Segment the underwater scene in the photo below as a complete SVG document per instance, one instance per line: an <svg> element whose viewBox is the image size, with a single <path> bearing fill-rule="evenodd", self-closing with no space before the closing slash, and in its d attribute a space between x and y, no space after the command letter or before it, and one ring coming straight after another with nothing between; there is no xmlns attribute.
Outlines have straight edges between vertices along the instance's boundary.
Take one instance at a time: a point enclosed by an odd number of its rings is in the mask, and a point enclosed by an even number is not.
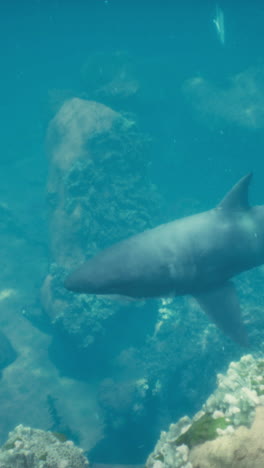
<svg viewBox="0 0 264 468"><path fill-rule="evenodd" d="M224 468L264 468L264 182L264 5L260 1L162 0L12 0L0 2L1 93L0 250L0 468Z"/></svg>

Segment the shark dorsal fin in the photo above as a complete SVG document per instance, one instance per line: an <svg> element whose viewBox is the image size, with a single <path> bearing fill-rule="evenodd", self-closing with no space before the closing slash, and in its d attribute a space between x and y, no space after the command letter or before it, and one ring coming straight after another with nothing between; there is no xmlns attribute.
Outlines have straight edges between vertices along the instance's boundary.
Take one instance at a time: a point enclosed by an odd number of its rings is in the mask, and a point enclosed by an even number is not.
<svg viewBox="0 0 264 468"><path fill-rule="evenodd" d="M252 177L252 173L249 173L237 182L233 187L226 195L217 207L226 211L237 211L246 210L249 208L248 197L248 190L250 181Z"/></svg>

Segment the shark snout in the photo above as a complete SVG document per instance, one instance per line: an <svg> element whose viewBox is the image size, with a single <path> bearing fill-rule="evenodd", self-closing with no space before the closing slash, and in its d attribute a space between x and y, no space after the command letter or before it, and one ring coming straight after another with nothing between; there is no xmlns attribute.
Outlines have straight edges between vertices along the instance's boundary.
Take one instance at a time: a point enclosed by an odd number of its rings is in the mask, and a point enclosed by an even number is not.
<svg viewBox="0 0 264 468"><path fill-rule="evenodd" d="M79 269L75 270L67 276L64 282L65 288L73 292L81 293L96 294L100 294L104 288L104 284L105 276L101 271L97 271L94 267L93 262L88 262L83 265Z"/></svg>
<svg viewBox="0 0 264 468"><path fill-rule="evenodd" d="M75 272L73 272L66 277L64 281L64 286L67 290L75 292L81 292L80 287L80 285L76 276Z"/></svg>

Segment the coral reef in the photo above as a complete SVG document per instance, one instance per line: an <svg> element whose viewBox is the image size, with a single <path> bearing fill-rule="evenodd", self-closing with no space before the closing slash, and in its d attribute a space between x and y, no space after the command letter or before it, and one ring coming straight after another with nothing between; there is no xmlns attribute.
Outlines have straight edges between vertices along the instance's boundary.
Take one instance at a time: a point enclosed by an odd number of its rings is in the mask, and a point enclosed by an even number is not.
<svg viewBox="0 0 264 468"><path fill-rule="evenodd" d="M250 355L244 355L239 362L231 362L226 375L218 374L218 387L207 400L200 411L191 419L187 416L180 419L178 423L170 425L168 432L163 431L153 453L148 458L146 466L158 468L180 468L217 467L241 466L245 468L251 466L249 461L253 453L256 460L262 459L262 465L256 461L255 467L263 466L264 453L261 448L260 435L263 431L261 418L263 418L264 394L264 359L257 359ZM251 443L251 448L245 453L243 446L246 440ZM230 448L228 452L223 449L225 442ZM234 464L244 459L243 464ZM208 458L204 461L205 453Z"/></svg>
<svg viewBox="0 0 264 468"><path fill-rule="evenodd" d="M0 450L0 468L84 468L89 466L88 460L84 456L82 450L78 448L70 441L65 441L62 434L48 432L19 425L10 433L7 441Z"/></svg>
<svg viewBox="0 0 264 468"><path fill-rule="evenodd" d="M257 405L264 404L264 359L255 359L250 355L244 355L238 363L232 362L230 365L226 375L219 374L217 379L218 381L218 386L216 390L208 399L203 408L204 411L213 414L215 410L222 412L231 422L233 426L246 425L250 425L255 415L255 409Z"/></svg>

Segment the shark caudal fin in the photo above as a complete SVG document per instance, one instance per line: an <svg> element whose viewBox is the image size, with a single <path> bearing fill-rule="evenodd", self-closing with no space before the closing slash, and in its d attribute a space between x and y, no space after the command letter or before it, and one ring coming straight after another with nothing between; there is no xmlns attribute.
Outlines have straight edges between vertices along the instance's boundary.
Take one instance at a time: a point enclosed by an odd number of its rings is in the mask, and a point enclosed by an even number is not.
<svg viewBox="0 0 264 468"><path fill-rule="evenodd" d="M250 208L248 200L248 195L249 185L253 174L249 173L238 181L226 195L218 205L217 208L221 209L225 211L237 211L246 210Z"/></svg>
<svg viewBox="0 0 264 468"><path fill-rule="evenodd" d="M247 332L242 321L240 305L234 285L230 282L226 282L220 287L211 291L194 296L200 306L209 316L219 328L235 342L242 346L247 346L249 345Z"/></svg>

